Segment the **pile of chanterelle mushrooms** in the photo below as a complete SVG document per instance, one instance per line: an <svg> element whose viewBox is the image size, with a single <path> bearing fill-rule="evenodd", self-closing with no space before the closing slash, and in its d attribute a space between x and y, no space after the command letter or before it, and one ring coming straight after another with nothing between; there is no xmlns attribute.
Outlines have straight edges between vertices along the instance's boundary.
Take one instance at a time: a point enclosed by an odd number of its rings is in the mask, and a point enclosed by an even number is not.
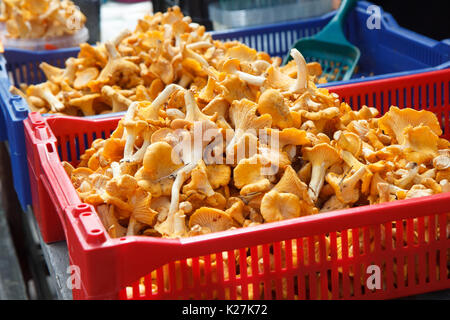
<svg viewBox="0 0 450 320"><path fill-rule="evenodd" d="M71 35L79 31L85 24L86 18L71 0L2 0L0 4L1 11L0 22L5 23L7 37L17 39L33 39L55 37L67 35Z"/></svg>
<svg viewBox="0 0 450 320"><path fill-rule="evenodd" d="M393 107L379 119L377 109L364 107L355 112L345 103L341 103L337 95L316 87L303 56L295 48L291 52L294 62L284 67L273 64L269 58L237 42L223 43L212 46L208 36L194 32L194 36L206 37L192 46L182 42L169 44L172 51L187 53L181 71L189 65L189 72L180 76L178 84L162 82L162 91L143 92L147 101L127 102L127 112L108 139L97 139L83 155L76 168L64 161L64 166L83 202L93 204L111 237L130 235L144 235L168 237L185 237L304 216L344 208L423 196L449 191L450 163L449 141L438 137L442 134L437 117L431 112ZM176 9L165 15L158 15L148 21L173 18L171 32L181 26L190 27ZM95 79L91 87L115 90ZM132 74L122 74L130 83L135 79ZM188 90L180 82L192 84Z"/></svg>
<svg viewBox="0 0 450 320"><path fill-rule="evenodd" d="M220 87L222 91L230 91L225 95L232 97L240 90L250 90L256 92L267 78L290 85L291 77L295 78L296 68L293 62L273 73L270 68L279 66L282 60L278 57L272 58L264 52L258 52L238 42L226 42L212 40L211 34L205 32L205 28L191 21L190 17L184 17L178 7L174 7L165 13L157 13L139 20L136 29L132 32L125 30L111 41L93 46L86 43L80 45L80 52L76 58L69 58L64 69L52 66L44 62L39 66L48 80L44 83L29 86L22 84L20 90L13 87L11 92L24 96L32 111L80 116L126 111L132 101L152 101L169 84L177 84L184 88L191 88L198 91L206 86L211 89ZM316 81L324 81L320 77L322 70L320 64L314 62L307 65L309 71ZM221 81L219 75L224 72L236 75L236 81Z"/></svg>

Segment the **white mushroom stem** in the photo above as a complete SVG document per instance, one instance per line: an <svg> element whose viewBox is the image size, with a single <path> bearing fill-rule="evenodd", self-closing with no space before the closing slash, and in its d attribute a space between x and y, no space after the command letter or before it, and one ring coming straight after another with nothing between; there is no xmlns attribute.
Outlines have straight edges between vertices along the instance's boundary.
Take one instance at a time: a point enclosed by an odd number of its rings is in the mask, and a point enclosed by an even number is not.
<svg viewBox="0 0 450 320"><path fill-rule="evenodd" d="M357 184L360 179L362 179L367 172L367 170L365 166L363 166L355 172L352 176L345 181L345 185L341 186L341 190L345 189L350 190L354 189L355 185Z"/></svg>
<svg viewBox="0 0 450 320"><path fill-rule="evenodd" d="M123 40L127 37L131 35L133 33L128 29L124 29L126 30L122 30L112 41L112 44L113 42L114 46L118 46L122 41Z"/></svg>
<svg viewBox="0 0 450 320"><path fill-rule="evenodd" d="M212 39L209 33L204 33L203 36L201 36L200 40L205 41L209 39Z"/></svg>
<svg viewBox="0 0 450 320"><path fill-rule="evenodd" d="M238 70L239 64L238 62L235 64L230 61L230 63L225 63L224 66L224 70L225 70L230 73L233 74L237 75L241 80L246 82L249 84L257 86L262 86L264 83L266 79L264 76L257 76ZM233 59L234 62L237 59Z"/></svg>
<svg viewBox="0 0 450 320"><path fill-rule="evenodd" d="M237 70L236 69L235 73L240 79L248 83L249 84L257 86L262 86L264 83L266 79L265 77L261 76L257 76L253 75Z"/></svg>
<svg viewBox="0 0 450 320"><path fill-rule="evenodd" d="M208 48L212 46L212 44L210 42L206 41L198 41L200 42L191 43L185 46L189 49L194 50Z"/></svg>
<svg viewBox="0 0 450 320"><path fill-rule="evenodd" d="M374 151L366 147L362 147L362 153L365 158L367 158L371 155L375 153Z"/></svg>
<svg viewBox="0 0 450 320"><path fill-rule="evenodd" d="M207 116L202 113L198 106L196 102L193 94L191 90L186 90L184 95L186 111L186 115L185 120L192 122L198 121L201 120L209 120L210 117Z"/></svg>
<svg viewBox="0 0 450 320"><path fill-rule="evenodd" d="M143 161L144 155L147 148L151 143L151 133L150 131L146 131L144 134L144 140L141 147L133 154L131 158L130 157L131 162L139 162Z"/></svg>
<svg viewBox="0 0 450 320"><path fill-rule="evenodd" d="M118 178L121 174L120 166L118 162L112 162L111 165L112 172L113 174L113 178Z"/></svg>
<svg viewBox="0 0 450 320"><path fill-rule="evenodd" d="M175 180L172 186L171 193L171 201L168 214L167 221L173 221L173 216L179 209L179 197L181 188L183 184L188 178L191 171L196 167L196 163L191 163L178 170ZM173 225L170 229L170 231L173 232Z"/></svg>
<svg viewBox="0 0 450 320"><path fill-rule="evenodd" d="M116 59L120 57L120 55L115 46L113 42L106 42L105 44L105 48L107 52L110 59L108 62L111 60L112 60Z"/></svg>
<svg viewBox="0 0 450 320"><path fill-rule="evenodd" d="M163 43L163 45L167 52L170 57L172 57L172 62L175 61L182 60L182 57L180 47L176 45L174 46L171 45L172 41L172 39L170 38L166 38ZM180 38L177 35L176 39Z"/></svg>
<svg viewBox="0 0 450 320"><path fill-rule="evenodd" d="M439 183L442 189L442 192L450 192L450 182L449 184L448 180L444 179L439 182L441 183Z"/></svg>
<svg viewBox="0 0 450 320"><path fill-rule="evenodd" d="M407 167L406 174L401 178L395 181L396 185L401 188L406 188L414 179L418 174L419 172L419 166L415 163L408 163Z"/></svg>
<svg viewBox="0 0 450 320"><path fill-rule="evenodd" d="M64 109L65 107L63 103L56 98L50 90L51 89L45 88L44 88L41 93L42 97L43 98L48 102L52 111L57 112L58 112Z"/></svg>
<svg viewBox="0 0 450 320"><path fill-rule="evenodd" d="M79 64L77 63L78 59L74 58L70 58L66 60L66 67L60 79L63 80L68 78L69 84L72 84L75 78L76 74L76 72L78 69Z"/></svg>
<svg viewBox="0 0 450 320"><path fill-rule="evenodd" d="M125 127L124 134L126 134L126 141L124 149L124 156L123 160L125 161L129 161L129 160L132 156L134 149L134 144L136 139L136 135L128 129L126 128ZM137 108L138 104L137 102L133 102L129 107L124 117L124 125L127 125L128 122L133 121Z"/></svg>
<svg viewBox="0 0 450 320"><path fill-rule="evenodd" d="M268 69L271 65L270 63L264 60L257 60L253 62L252 61L251 65L253 69L262 73L263 72Z"/></svg>
<svg viewBox="0 0 450 320"><path fill-rule="evenodd" d="M185 88L191 83L192 79L189 75L185 74L183 74L180 79L178 83L178 85L184 88Z"/></svg>
<svg viewBox="0 0 450 320"><path fill-rule="evenodd" d="M192 22L190 24L189 22L189 27L193 29L197 29L200 25L198 23Z"/></svg>
<svg viewBox="0 0 450 320"><path fill-rule="evenodd" d="M381 182L377 184L378 193L379 191L380 202L387 202L391 199L389 199L389 195L396 195L398 191L399 192L406 192L407 190L398 187L394 185L387 183Z"/></svg>
<svg viewBox="0 0 450 320"><path fill-rule="evenodd" d="M192 50L186 47L184 51L185 51L186 58L191 58L197 61L201 64L203 68L207 69L209 66L209 64L203 57Z"/></svg>
<svg viewBox="0 0 450 320"><path fill-rule="evenodd" d="M423 179L430 178L434 179L436 175L436 169L434 168L432 169L431 169L427 171L421 175L419 176Z"/></svg>
<svg viewBox="0 0 450 320"><path fill-rule="evenodd" d="M204 70L206 74L210 77L216 81L218 81L219 78L218 75L217 71L212 67L206 67L208 68L203 67L203 72Z"/></svg>
<svg viewBox="0 0 450 320"><path fill-rule="evenodd" d="M436 169L441 170L445 170L449 168L450 166L450 158L445 154L440 154L440 155L434 158L433 160L433 164Z"/></svg>
<svg viewBox="0 0 450 320"><path fill-rule="evenodd" d="M368 140L366 136L369 131L369 126L366 120L353 120L351 123L353 124L353 128L358 132L356 132L364 142Z"/></svg>
<svg viewBox="0 0 450 320"><path fill-rule="evenodd" d="M171 201L167 218L169 222L173 222L173 216L179 209L179 195L181 188L183 184L188 178L191 171L197 166L198 162L202 159L203 155L203 142L200 148L194 146L194 150L191 152L186 153L188 154L183 153L181 157L183 161L186 165L177 171L175 180L172 186L171 193ZM191 136L192 135L188 134L183 137L183 143L187 143L191 144ZM169 225L170 230L173 231L172 227L173 226ZM194 125L194 131L195 129L195 125L200 122L196 122Z"/></svg>
<svg viewBox="0 0 450 320"><path fill-rule="evenodd" d="M173 236L177 237L182 236L187 232L185 220L186 216L182 210L178 210L173 216Z"/></svg>
<svg viewBox="0 0 450 320"><path fill-rule="evenodd" d="M168 108L170 109L166 109L166 113L169 118L174 119L184 119L186 116L183 112L178 109L172 108Z"/></svg>
<svg viewBox="0 0 450 320"><path fill-rule="evenodd" d="M172 26L169 24L165 24L163 25L164 33L164 38L166 39L170 39L172 38L173 30Z"/></svg>
<svg viewBox="0 0 450 320"><path fill-rule="evenodd" d="M138 102L135 102L131 103L124 117L124 122L128 122L133 120L134 117L137 110L138 104Z"/></svg>
<svg viewBox="0 0 450 320"><path fill-rule="evenodd" d="M290 89L290 91L294 93L298 93L302 90L307 89L307 78L308 74L306 61L305 60L303 56L297 49L293 48L290 53L294 60L296 64L297 70L297 78L295 82Z"/></svg>
<svg viewBox="0 0 450 320"><path fill-rule="evenodd" d="M177 35L179 34L175 35L175 48L180 48L182 43L181 44L181 39L179 35Z"/></svg>
<svg viewBox="0 0 450 320"><path fill-rule="evenodd" d="M226 141L225 153L227 161L231 161L231 163L234 163L236 155L238 157L237 160L239 163L239 156L243 150L236 150L236 153L234 149L237 143L238 145L242 140L240 139L247 139L254 135L255 138L254 133L248 132L246 134L245 130L238 128L234 130L226 130L226 138L225 143ZM257 147L255 143L250 141L250 152L253 147ZM233 135L230 140L229 138L232 132ZM256 148L255 151L256 153Z"/></svg>
<svg viewBox="0 0 450 320"><path fill-rule="evenodd" d="M171 84L165 87L165 88L156 98L151 104L150 106L146 108L145 115L146 118L154 120L157 120L159 116L159 110L164 103L169 99L170 95L179 90L185 90L184 88L179 85L175 84Z"/></svg>
<svg viewBox="0 0 450 320"><path fill-rule="evenodd" d="M313 101L309 95L306 100L306 103L308 107L312 109L312 111L319 111L319 110L322 106L321 104Z"/></svg>
<svg viewBox="0 0 450 320"><path fill-rule="evenodd" d="M126 144L125 142L124 152L124 156L123 161L130 161L131 158L133 154L134 149L134 145L136 138L137 137L133 134L127 133Z"/></svg>
<svg viewBox="0 0 450 320"><path fill-rule="evenodd" d="M129 236L135 235L135 228L136 228L138 223L133 215L131 215L129 221L127 229L126 235Z"/></svg>
<svg viewBox="0 0 450 320"><path fill-rule="evenodd" d="M175 144L174 148L174 152L178 153L178 154L180 158L184 164L192 163L193 153L192 151L191 153L192 145L192 138L191 134L187 131L186 130L182 130L182 131L178 133L179 137L179 143Z"/></svg>
<svg viewBox="0 0 450 320"><path fill-rule="evenodd" d="M324 163L323 163L319 165L314 165L312 166L311 179L310 181L308 193L310 197L314 202L317 200L319 193L323 186L326 172L326 169Z"/></svg>
<svg viewBox="0 0 450 320"><path fill-rule="evenodd" d="M427 171L420 175L418 174L414 176L413 180L413 184L421 184L425 181L424 180L428 178L435 179L436 173L436 169L434 168Z"/></svg>
<svg viewBox="0 0 450 320"><path fill-rule="evenodd" d="M196 165L199 161L203 159L203 153L205 148L210 144L212 139L215 137L213 136L204 137L204 125L205 121L195 121L193 127L193 133L185 131L181 133L182 141L179 145L175 146L175 150L181 147L180 153L181 151L181 159L185 165L192 164ZM205 140L205 138L209 138Z"/></svg>

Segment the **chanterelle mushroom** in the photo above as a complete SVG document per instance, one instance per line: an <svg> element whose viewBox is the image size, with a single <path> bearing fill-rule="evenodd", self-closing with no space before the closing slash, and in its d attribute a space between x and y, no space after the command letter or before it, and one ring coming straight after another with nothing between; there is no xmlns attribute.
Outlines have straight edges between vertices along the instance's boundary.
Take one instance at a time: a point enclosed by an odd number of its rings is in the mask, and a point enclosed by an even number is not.
<svg viewBox="0 0 450 320"><path fill-rule="evenodd" d="M282 129L292 127L293 121L289 107L285 103L283 95L277 90L273 89L268 89L263 92L259 98L258 103L257 109L260 114L270 114L272 118L272 124Z"/></svg>
<svg viewBox="0 0 450 320"><path fill-rule="evenodd" d="M261 205L261 213L263 217L266 222L270 222L283 220L297 217L301 216L302 212L302 203L296 195L289 193L280 193L276 190L272 190L265 194L262 200Z"/></svg>
<svg viewBox="0 0 450 320"><path fill-rule="evenodd" d="M441 170L445 170L450 168L450 156L448 153L449 150L439 150L439 155L434 158L433 161L433 165L436 169ZM442 151L447 151L444 153L442 153Z"/></svg>
<svg viewBox="0 0 450 320"><path fill-rule="evenodd" d="M174 84L171 84L165 87L165 88L149 106L145 108L141 111L142 116L146 119L157 120L159 119L159 111L163 104L168 100L172 93L173 93L179 90L185 90L184 88L178 85Z"/></svg>
<svg viewBox="0 0 450 320"><path fill-rule="evenodd" d="M414 128L420 125L429 127L435 135L440 136L442 133L438 120L434 114L425 110L418 111L410 108L400 109L392 106L386 114L378 120L378 124L379 128L385 131L389 135L395 138L399 144L403 144L405 141L404 129L409 126Z"/></svg>
<svg viewBox="0 0 450 320"><path fill-rule="evenodd" d="M120 225L116 216L114 212L114 205L109 205L104 204L96 207L97 211L102 222L110 236L114 238L119 237L125 236L127 232L127 229Z"/></svg>
<svg viewBox="0 0 450 320"><path fill-rule="evenodd" d="M61 1L39 0L15 0L13 1L2 1L0 21L4 23L6 28L5 33L5 37L16 39L26 39L49 38L58 36L71 35L83 28L86 20L86 18L72 1L67 0ZM70 23L66 23L71 20L76 20L76 24Z"/></svg>
<svg viewBox="0 0 450 320"><path fill-rule="evenodd" d="M131 235L136 234L135 225L135 223L139 223L151 226L155 224L158 212L150 208L151 201L152 197L151 194L141 189L137 189L135 194L131 197L130 202L133 208L130 218L130 222L128 226L127 235Z"/></svg>
<svg viewBox="0 0 450 320"><path fill-rule="evenodd" d="M146 150L144 157L143 164L146 174L149 178L153 180L157 180L162 178L167 177L175 172L179 168L183 165L177 155L169 144L165 142L155 142L150 145Z"/></svg>
<svg viewBox="0 0 450 320"><path fill-rule="evenodd" d="M311 180L309 186L309 191L310 198L314 201L316 201L323 185L327 169L332 165L340 160L340 157L337 151L328 144L322 143L310 148L305 148L303 154L305 159L311 162L312 166Z"/></svg>
<svg viewBox="0 0 450 320"><path fill-rule="evenodd" d="M102 87L101 92L102 95L109 104L111 107L112 112L118 112L127 111L132 102L131 100L125 97L111 87L106 85Z"/></svg>
<svg viewBox="0 0 450 320"><path fill-rule="evenodd" d="M283 193L290 193L295 195L301 200L303 200L311 206L314 204L308 192L308 188L306 184L300 180L294 169L290 166L287 166L283 175L277 184L271 189Z"/></svg>
<svg viewBox="0 0 450 320"><path fill-rule="evenodd" d="M335 192L336 196L338 200L345 204L353 204L358 200L360 196L360 192L357 186L358 182L368 173L368 169L364 166L349 176L344 176L342 177L332 172L328 173L326 177L326 181L331 185Z"/></svg>
<svg viewBox="0 0 450 320"><path fill-rule="evenodd" d="M233 102L230 108L230 116L231 122L234 127L235 132L233 138L229 142L226 149L227 154L233 154L235 144L238 143L241 138L244 134L250 130L253 130L250 132L258 133L255 131L263 128L270 127L272 122L272 117L268 114L264 114L260 116L256 115L257 108L257 104L251 101L246 99L241 99L243 100Z"/></svg>
<svg viewBox="0 0 450 320"><path fill-rule="evenodd" d="M228 73L232 74L236 74L240 79L248 83L249 84L257 86L262 86L265 80L266 79L262 76L257 76L247 73L240 71L240 63L238 59L230 58L232 59L227 59L223 66L223 70Z"/></svg>
<svg viewBox="0 0 450 320"><path fill-rule="evenodd" d="M297 70L297 78L294 84L290 89L291 92L296 93L300 93L304 90L307 89L308 77L308 72L306 62L303 56L297 49L293 48L290 53L294 60L296 64Z"/></svg>
<svg viewBox="0 0 450 320"><path fill-rule="evenodd" d="M269 190L271 184L264 174L264 169L263 160L261 159L261 155L256 155L252 157L247 159L242 159L236 167L233 173L235 186L240 189L240 194L244 196L246 195Z"/></svg>
<svg viewBox="0 0 450 320"><path fill-rule="evenodd" d="M432 195L433 193L434 192L430 189L429 189L422 185L414 185L406 194L406 199L414 198Z"/></svg>
<svg viewBox="0 0 450 320"><path fill-rule="evenodd" d="M78 98L71 99L69 102L70 105L78 107L83 113L85 116L94 115L96 114L94 108L94 101L100 97L100 94L89 94L91 95L86 95L82 97Z"/></svg>
<svg viewBox="0 0 450 320"><path fill-rule="evenodd" d="M201 159L196 167L191 172L191 181L183 187L183 193L187 193L191 191L198 192L204 194L209 197L213 196L215 193L208 179L207 170L204 163Z"/></svg>
<svg viewBox="0 0 450 320"><path fill-rule="evenodd" d="M408 126L403 131L403 144L405 148L404 151L406 154L406 158L407 160L415 162L419 164L429 162L435 157L437 156L438 144L439 137L434 133L430 127L421 125L416 127Z"/></svg>
<svg viewBox="0 0 450 320"><path fill-rule="evenodd" d="M212 208L205 207L201 207L194 212L191 216L189 220L189 228L193 229L192 228L197 225L200 227L203 233L206 233L222 231L229 229L233 226L233 221L231 217L224 211Z"/></svg>
<svg viewBox="0 0 450 320"><path fill-rule="evenodd" d="M108 56L108 61L106 65L102 70L99 75L96 79L91 81L89 85L94 91L99 89L102 86L106 84L110 84L115 81L115 77L121 78L121 81L130 81L139 74L139 67L135 64L129 61L128 61L126 57L122 57L118 51L113 43L107 42L105 46Z"/></svg>
<svg viewBox="0 0 450 320"><path fill-rule="evenodd" d="M124 136L126 137L126 141L124 149L124 156L123 161L128 162L141 161L140 157L137 159L132 159L135 155L134 149L136 140L138 135L142 135L146 138L144 142L144 146L139 153L143 155L145 151L145 147L149 144L150 140L150 136L147 134L149 129L147 122L142 120L135 120L136 111L138 107L138 103L134 102L129 108L126 114L123 119L123 125L125 129Z"/></svg>
<svg viewBox="0 0 450 320"><path fill-rule="evenodd" d="M35 96L39 97L44 100L49 104L51 111L55 112L59 112L65 109L65 105L60 101L56 98L55 94L58 89L57 86L49 82L46 82L41 84L29 86L27 90L27 95Z"/></svg>

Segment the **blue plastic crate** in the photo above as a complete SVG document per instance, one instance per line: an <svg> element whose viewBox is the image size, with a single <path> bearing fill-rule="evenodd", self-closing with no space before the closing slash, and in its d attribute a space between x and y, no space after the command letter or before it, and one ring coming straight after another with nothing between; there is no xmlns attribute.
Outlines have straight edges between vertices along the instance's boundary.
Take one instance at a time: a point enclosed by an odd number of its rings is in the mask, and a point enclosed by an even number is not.
<svg viewBox="0 0 450 320"><path fill-rule="evenodd" d="M6 61L4 57L0 53L0 84L1 88L0 89L9 84L8 77L6 70ZM0 141L5 141L6 139L7 141L5 116L3 112L0 112ZM6 97L3 92L1 94L0 92L1 97L0 102L0 107L2 110L6 108L5 103L3 98L4 96Z"/></svg>
<svg viewBox="0 0 450 320"><path fill-rule="evenodd" d="M361 58L358 65L358 72L351 80L330 83L333 85L377 79L446 68L450 67L450 40L439 42L400 27L390 14L381 11L380 29L371 30L365 25L371 14L369 7L372 3L364 1L360 1L355 9L349 14L346 25L347 38L361 50ZM213 32L214 39L227 40L238 40L260 51L264 51L273 56L284 56L292 44L296 39L312 35L321 30L331 19L336 13L332 12L316 18L277 24L217 32ZM30 196L26 158L22 120L27 117L27 111L20 111L27 104L21 99L16 96L11 104L11 96L7 90L9 83L1 86L0 94L3 107L0 116L0 136L15 143L11 146L11 161L14 165L13 170L15 188L24 209L30 202ZM5 56L7 63L6 68L12 82L16 85L22 83L35 84L45 80L45 76L39 68L39 64L44 61L53 65L63 67L67 58L78 54L80 48L70 48L51 51L33 52L21 50L5 50ZM4 79L7 75L2 74L0 79ZM105 117L110 114L92 117ZM5 73L4 67L0 73Z"/></svg>
<svg viewBox="0 0 450 320"><path fill-rule="evenodd" d="M348 15L345 28L346 35L350 42L357 46L361 52L361 56L357 70L351 80L333 82L324 86L336 85L355 82L371 80L441 69L450 67L450 39L439 42L401 27L397 23L393 17L380 8L380 29L369 29L366 24L372 14L371 7L372 3L365 1L359 1L355 9ZM334 11L317 18L263 26L214 32L214 38L224 40L238 40L258 50L267 52L271 55L284 57L294 42L298 39L316 34L331 20L335 13Z"/></svg>
<svg viewBox="0 0 450 320"><path fill-rule="evenodd" d="M10 83L8 79L0 78L0 91L2 104L0 114L2 130L9 148L8 149L11 161L13 184L22 207L26 210L26 205L31 203L31 196L29 184L29 177L25 148L25 142L23 126L23 121L27 116L29 111L28 106L22 97L10 95L9 90Z"/></svg>

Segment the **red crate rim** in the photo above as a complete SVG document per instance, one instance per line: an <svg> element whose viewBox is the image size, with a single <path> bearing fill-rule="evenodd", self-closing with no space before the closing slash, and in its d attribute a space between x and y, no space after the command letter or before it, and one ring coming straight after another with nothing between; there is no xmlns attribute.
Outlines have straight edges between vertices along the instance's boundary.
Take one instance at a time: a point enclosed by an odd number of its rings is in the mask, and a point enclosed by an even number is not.
<svg viewBox="0 0 450 320"><path fill-rule="evenodd" d="M435 223L431 216L440 215L440 225L448 223L450 203L450 193L443 193L430 196L351 208L254 226L197 236L174 239L139 236L127 236L120 238L111 238L102 223L94 207L90 205L82 203L62 165L57 149L58 143L56 136L66 140L88 133L111 130L120 117L109 117L93 119L81 119L77 117L59 116L44 117L36 113L31 113L24 123L24 129L27 137L28 159L30 165L37 170L37 178L46 190L47 197L38 201L51 201L51 222L60 221L67 240L71 262L80 264L90 272L84 276L83 293L76 291L77 297L97 298L104 296L102 290L121 290L153 271L175 261L225 252L231 253L235 250L262 246L300 238L316 239L319 235L319 241L328 234L335 237L338 232L345 230L355 233L360 228L377 228L412 219L429 220L431 225ZM347 85L348 90L342 92L342 98L347 94L364 94L373 86L373 92L405 87L414 86L416 82L420 85L433 85L434 81L445 84L445 107L449 102L450 69ZM430 238L426 245L429 250L441 250L441 255L449 249L450 238L440 233L439 238ZM107 274L116 278L105 287L104 271L96 269L97 262L105 258L112 263ZM450 279L445 279L438 286L435 282L430 286L435 289L448 287ZM315 268L322 268L330 262L321 259L311 266ZM360 261L371 257L355 253L356 256L344 258ZM410 295L412 291L399 290L389 296ZM425 249L423 246L412 243L410 248L400 248L411 250ZM339 93L343 86L327 87L330 91ZM380 246L372 253L382 254ZM385 253L390 256L393 252L391 247Z"/></svg>
<svg viewBox="0 0 450 320"><path fill-rule="evenodd" d="M424 197L401 200L380 204L361 206L281 221L263 224L255 226L178 239L158 238L138 236L128 236L120 238L111 238L98 218L94 227L101 230L105 235L104 243L97 245L106 246L114 246L125 241L130 241L142 243L154 243L188 246L193 243L197 245L213 246L218 245L223 241L250 239L254 237L259 238L258 243L262 244L259 236L268 231L283 231L278 238L287 238L287 233L291 234L292 238L313 235L319 232L325 233L345 229L350 218L353 227L358 227L381 223L401 217L403 219L422 216L416 212L420 209L425 213L432 203L435 213L445 212L450 206L450 193L444 193ZM52 175L58 182L58 188L67 199L78 199L78 202L67 201L68 205L64 205L63 209L76 210L84 213L89 212L97 214L95 209L91 206L81 202L69 178L63 168L60 161L56 162L51 158L47 157L51 165ZM48 126L60 121L74 121L94 124L99 122L118 121L120 117L93 119L83 119L78 117L60 116L43 117L37 113L30 113L29 117L25 122L39 124L40 129L48 128L53 136L52 130ZM349 87L356 89L360 87L370 87L375 85L388 84L396 79L411 80L432 76L450 75L450 69L446 69L395 78L376 80L325 88L331 91L336 88ZM268 242L276 241L273 236ZM298 230L303 230L302 234L298 234ZM48 143L54 143L50 138ZM251 245L250 242L244 245Z"/></svg>

